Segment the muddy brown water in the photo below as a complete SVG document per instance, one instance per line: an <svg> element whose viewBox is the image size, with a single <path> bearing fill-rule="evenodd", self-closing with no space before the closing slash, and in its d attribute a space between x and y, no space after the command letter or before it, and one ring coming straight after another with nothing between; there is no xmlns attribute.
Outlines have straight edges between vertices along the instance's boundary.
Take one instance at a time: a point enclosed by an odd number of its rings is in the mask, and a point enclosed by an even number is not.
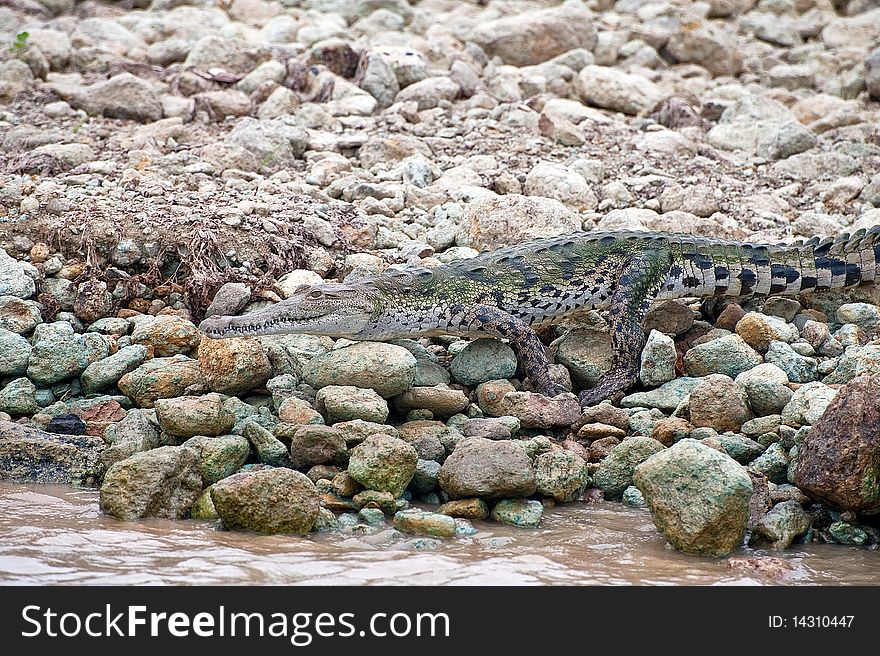
<svg viewBox="0 0 880 656"><path fill-rule="evenodd" d="M783 552L740 550L730 559L707 559L688 556L672 550L658 534L647 510L633 509L618 503L569 504L546 511L539 529L525 529L477 521L478 535L448 540L435 549L419 549L412 540L394 537L391 530L369 536L335 533L294 536L266 536L218 530L212 522L153 519L126 523L101 514L96 490L65 487L0 483L0 584L256 584L377 585L381 584L528 585L580 584L713 585L834 584L880 585L880 553L835 545L802 545Z"/></svg>

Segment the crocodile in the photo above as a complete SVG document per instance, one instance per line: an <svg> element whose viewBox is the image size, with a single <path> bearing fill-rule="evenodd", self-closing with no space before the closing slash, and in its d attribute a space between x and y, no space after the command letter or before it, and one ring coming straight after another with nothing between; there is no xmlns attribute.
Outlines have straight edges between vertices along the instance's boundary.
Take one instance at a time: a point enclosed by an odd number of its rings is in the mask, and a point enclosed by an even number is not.
<svg viewBox="0 0 880 656"><path fill-rule="evenodd" d="M552 380L544 348L534 328L586 309L608 310L613 355L610 369L600 377L595 386L579 393L583 408L626 391L635 383L646 336L642 323L652 302L664 299L796 295L872 284L880 271L880 225L835 237L817 237L788 244L755 244L684 234L640 232L586 232L529 241L434 267L406 266L359 279L299 286L287 299L260 310L238 316L210 316L199 327L210 338L302 333L378 341L418 336L491 336L509 341L535 391L553 397L559 390Z"/></svg>

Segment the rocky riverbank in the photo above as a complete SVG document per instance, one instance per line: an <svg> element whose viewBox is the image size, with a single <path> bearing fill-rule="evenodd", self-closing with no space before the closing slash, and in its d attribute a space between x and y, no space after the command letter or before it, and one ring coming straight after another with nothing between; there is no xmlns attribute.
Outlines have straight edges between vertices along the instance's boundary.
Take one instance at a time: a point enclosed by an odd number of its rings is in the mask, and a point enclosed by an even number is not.
<svg viewBox="0 0 880 656"><path fill-rule="evenodd" d="M880 224L880 10L861 0L480 3L406 0L169 2L118 3L12 0L0 8L0 149L0 477L99 486L103 511L127 521L150 516L218 520L225 528L294 534L320 530L416 535L425 549L473 532L476 519L535 527L547 506L606 498L649 509L660 532L682 552L719 556L743 545L780 549L800 540L878 547L880 295L870 287L839 294L735 303L666 302L651 310L638 387L617 403L581 410L573 393L550 399L529 392L509 346L496 340L427 339L378 344L293 335L209 341L195 327L202 315L247 312L283 298L299 284L364 275L406 262L432 266L527 238L596 229L667 230L760 241L839 233ZM608 325L602 313L590 312L543 332L557 382L575 392L591 385L610 364Z"/></svg>

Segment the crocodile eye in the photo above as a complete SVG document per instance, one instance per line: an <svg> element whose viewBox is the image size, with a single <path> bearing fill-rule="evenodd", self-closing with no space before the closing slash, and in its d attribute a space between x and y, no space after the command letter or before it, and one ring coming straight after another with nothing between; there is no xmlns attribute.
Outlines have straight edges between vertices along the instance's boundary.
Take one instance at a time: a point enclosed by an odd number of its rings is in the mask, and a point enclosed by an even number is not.
<svg viewBox="0 0 880 656"><path fill-rule="evenodd" d="M307 295L307 298L312 299L319 299L323 297L323 293L319 290L314 290Z"/></svg>

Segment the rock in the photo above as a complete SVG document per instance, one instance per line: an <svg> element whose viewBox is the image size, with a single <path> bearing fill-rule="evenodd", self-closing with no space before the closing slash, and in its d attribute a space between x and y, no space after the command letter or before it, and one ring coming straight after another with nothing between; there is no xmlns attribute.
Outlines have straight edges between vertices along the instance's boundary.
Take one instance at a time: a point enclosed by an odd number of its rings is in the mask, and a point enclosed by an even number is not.
<svg viewBox="0 0 880 656"><path fill-rule="evenodd" d="M880 308L874 305L867 303L847 303L840 306L837 311L836 316L838 323L843 324L855 324L870 334L876 331L880 322Z"/></svg>
<svg viewBox="0 0 880 656"><path fill-rule="evenodd" d="M215 293L211 303L205 311L205 316L208 317L215 315L223 316L236 315L247 305L251 298L251 289L248 285L238 282L229 282L222 285L219 290Z"/></svg>
<svg viewBox="0 0 880 656"><path fill-rule="evenodd" d="M317 411L321 413L329 424L344 421L359 419L376 423L383 423L387 420L389 413L388 402L372 389L363 389L352 386L340 386L332 385L321 388L318 392L315 403Z"/></svg>
<svg viewBox="0 0 880 656"><path fill-rule="evenodd" d="M773 127L766 132L758 135L756 150L757 155L770 159L784 159L811 149L817 145L818 139L812 131L795 121L787 121Z"/></svg>
<svg viewBox="0 0 880 656"><path fill-rule="evenodd" d="M655 455L636 467L633 478L636 487L642 492L658 529L676 548L690 554L708 556L725 556L742 543L749 515L749 504L753 489L751 480L743 468L731 458L695 440L685 439Z"/></svg>
<svg viewBox="0 0 880 656"><path fill-rule="evenodd" d="M343 464L348 453L345 438L343 432L336 428L318 425L304 425L297 427L292 437L290 449L291 461L295 467L304 469L316 465L330 463Z"/></svg>
<svg viewBox="0 0 880 656"><path fill-rule="evenodd" d="M186 447L165 446L136 454L111 466L105 475L100 491L100 504L102 511L109 515L128 521L149 517L159 517L177 519L185 517L203 489L203 483L199 468L199 460L195 451Z"/></svg>
<svg viewBox="0 0 880 656"><path fill-rule="evenodd" d="M442 489L453 499L477 497L488 499L529 496L536 491L536 483L531 460L522 448L508 441L496 441L475 437L460 439L453 452L446 459L440 471L439 482Z"/></svg>
<svg viewBox="0 0 880 656"><path fill-rule="evenodd" d="M838 521L832 523L829 527L828 531L837 543L844 544L848 544L861 546L866 544L868 540L868 534L863 530L851 524L842 521Z"/></svg>
<svg viewBox="0 0 880 656"><path fill-rule="evenodd" d="M395 97L394 102L416 102L419 111L437 107L440 101L452 101L458 96L461 90L458 84L450 78L445 76L434 76L414 83L401 90Z"/></svg>
<svg viewBox="0 0 880 656"><path fill-rule="evenodd" d="M390 436L378 434L368 437L350 452L348 469L349 475L368 489L391 492L396 498L401 495L414 475L418 457L416 449L402 440Z"/></svg>
<svg viewBox="0 0 880 656"><path fill-rule="evenodd" d="M787 323L781 318L767 315L756 312L748 312L736 324L736 333L750 346L760 353L766 353L771 342L775 340L790 343L796 340L799 336L797 329L793 324Z"/></svg>
<svg viewBox="0 0 880 656"><path fill-rule="evenodd" d="M455 380L464 385L473 386L486 381L510 378L515 375L517 366L517 359L511 347L497 339L478 339L471 342L456 354L450 366L450 371Z"/></svg>
<svg viewBox="0 0 880 656"><path fill-rule="evenodd" d="M598 202L595 194L581 175L565 167L548 162L539 162L531 170L526 177L524 189L527 196L538 196L556 199L568 207L576 211L592 211L596 209Z"/></svg>
<svg viewBox="0 0 880 656"><path fill-rule="evenodd" d="M436 537L454 537L456 533L455 520L450 516L443 514L429 512L419 509L410 509L396 512L394 516L394 527L402 532L417 535L426 535Z"/></svg>
<svg viewBox="0 0 880 656"><path fill-rule="evenodd" d="M796 117L782 104L773 100L747 94L740 97L725 109L717 123L707 134L707 141L715 147L725 150L742 150L754 153L760 146L766 157L772 154L781 155L786 150L800 151L793 146L801 142L803 127L797 127Z"/></svg>
<svg viewBox="0 0 880 656"><path fill-rule="evenodd" d="M263 387L272 375L271 364L259 341L251 337L242 338L202 339L198 346L199 366L211 391L231 395L241 395L253 389Z"/></svg>
<svg viewBox="0 0 880 656"><path fill-rule="evenodd" d="M277 410L279 419L283 422L296 425L303 424L325 424L323 417L309 402L299 398L291 396L283 400L279 405Z"/></svg>
<svg viewBox="0 0 880 656"><path fill-rule="evenodd" d="M187 394L199 394L207 391L207 384L197 361L182 355L148 360L133 371L122 376L118 382L119 389L140 407L153 408L156 400L181 396Z"/></svg>
<svg viewBox="0 0 880 656"><path fill-rule="evenodd" d="M12 296L24 299L29 298L35 294L36 290L34 279L28 272L26 264L18 261L7 254L5 250L0 249L0 296Z"/></svg>
<svg viewBox="0 0 880 656"><path fill-rule="evenodd" d="M766 362L775 364L785 372L791 382L800 383L806 383L814 381L818 378L818 367L816 359L800 355L789 345L780 341L772 341L765 356Z"/></svg>
<svg viewBox="0 0 880 656"><path fill-rule="evenodd" d="M371 170L377 167L388 168L414 155L420 154L429 158L433 156L429 147L419 139L405 135L393 136L395 137L377 136L370 137L363 143L358 151L358 155L361 165L364 169Z"/></svg>
<svg viewBox="0 0 880 656"><path fill-rule="evenodd" d="M684 357L683 363L686 374L690 376L704 376L714 373L719 373L734 378L739 374L761 364L763 360L739 335L727 335L695 346L688 350Z"/></svg>
<svg viewBox="0 0 880 656"><path fill-rule="evenodd" d="M239 40L224 37L219 34L210 34L198 40L192 47L184 63L184 68L193 67L206 72L213 68L221 68L232 74L245 75L254 70L260 62L261 56L257 53L244 50Z"/></svg>
<svg viewBox="0 0 880 656"><path fill-rule="evenodd" d="M571 451L555 450L539 455L535 460L535 469L536 491L543 496L551 497L560 502L574 501L583 491L590 480L585 460Z"/></svg>
<svg viewBox="0 0 880 656"><path fill-rule="evenodd" d="M427 420L415 420L399 425L399 438L412 445L416 450L420 458L442 462L446 456L446 444L454 445L462 435L454 428L446 426L443 422Z"/></svg>
<svg viewBox="0 0 880 656"><path fill-rule="evenodd" d="M646 508L648 507L641 492L636 487L631 485L624 490L622 497L624 504L636 508Z"/></svg>
<svg viewBox="0 0 880 656"><path fill-rule="evenodd" d="M667 412L675 410L682 401L691 394L694 389L702 383L701 378L682 377L671 381L654 390L646 392L638 392L625 396L620 402L621 407L628 408L644 407L655 408Z"/></svg>
<svg viewBox="0 0 880 656"><path fill-rule="evenodd" d="M135 370L143 363L147 356L147 348L142 345L131 345L122 348L106 358L93 362L87 366L80 376L80 380L84 393L96 393L114 385L126 374Z"/></svg>
<svg viewBox="0 0 880 656"><path fill-rule="evenodd" d="M247 117L240 120L226 138L225 143L230 146L237 146L252 154L257 163L256 170L261 173L271 173L288 168L295 168L297 159L302 157L308 144L308 135L303 129L294 125L288 125L279 119L261 120Z"/></svg>
<svg viewBox="0 0 880 656"><path fill-rule="evenodd" d="M37 389L35 385L26 377L21 377L11 381L0 390L0 411L13 415L32 415L40 411L40 407L37 401L36 395Z"/></svg>
<svg viewBox="0 0 880 656"><path fill-rule="evenodd" d="M584 388L588 388L594 386L601 376L611 367L613 353L610 336L608 332L592 328L579 328L569 332L555 343L555 360L570 371L575 383Z"/></svg>
<svg viewBox="0 0 880 656"><path fill-rule="evenodd" d="M735 35L715 21L694 20L696 21L683 21L665 46L665 51L679 62L699 64L715 76L735 76L741 72L743 65L743 55Z"/></svg>
<svg viewBox="0 0 880 656"><path fill-rule="evenodd" d="M313 483L304 474L285 468L272 468L238 473L223 479L211 486L211 499L224 527L231 530L245 530L267 534L306 534L311 531L318 517L320 506L320 499Z"/></svg>
<svg viewBox="0 0 880 656"><path fill-rule="evenodd" d="M379 109L383 109L393 104L397 95L400 90L400 86L392 68L381 53L376 52L368 54L360 87L369 93L377 100Z"/></svg>
<svg viewBox="0 0 880 656"><path fill-rule="evenodd" d="M543 395L531 392L514 392L504 394L501 404L501 411L498 416L509 416L516 417L524 428L548 428L556 426L570 426L580 417L581 409L580 404L576 396L566 392L560 393L551 398Z"/></svg>
<svg viewBox="0 0 880 656"><path fill-rule="evenodd" d="M736 376L735 381L746 393L749 405L758 416L778 413L792 399L792 391L786 386L789 381L787 374L775 364L765 363L757 366Z"/></svg>
<svg viewBox="0 0 880 656"><path fill-rule="evenodd" d="M159 315L151 320L140 323L134 328L131 337L132 343L145 345L152 348L156 357L162 357L188 353L198 346L202 338L198 328L190 321L176 315Z"/></svg>
<svg viewBox="0 0 880 656"><path fill-rule="evenodd" d="M828 48L836 48L855 47L866 50L874 45L880 36L880 8L875 8L855 15L835 18L825 25L821 33L821 40Z"/></svg>
<svg viewBox="0 0 880 656"><path fill-rule="evenodd" d="M463 215L456 241L461 246L468 246L480 250L489 250L541 237L550 237L573 233L581 230L581 222L577 215L555 199L514 194L507 194L502 196L479 198L468 204Z"/></svg>
<svg viewBox="0 0 880 656"><path fill-rule="evenodd" d="M86 423L76 414L69 413L53 417L50 421L46 429L50 433L69 435L82 435L86 434Z"/></svg>
<svg viewBox="0 0 880 656"><path fill-rule="evenodd" d="M639 374L639 378L644 386L655 387L675 379L675 366L677 359L677 352L673 339L657 330L651 330L640 357L641 364Z"/></svg>
<svg viewBox="0 0 880 656"><path fill-rule="evenodd" d="M437 508L437 512L454 517L463 518L471 520L482 520L487 518L489 514L489 508L484 500L477 498L463 499L453 500L443 504Z"/></svg>
<svg viewBox="0 0 880 656"><path fill-rule="evenodd" d="M880 378L863 376L855 379L841 389L799 447L794 483L811 497L839 508L870 514L880 510L880 410Z"/></svg>
<svg viewBox="0 0 880 656"><path fill-rule="evenodd" d="M866 85L869 95L876 100L880 100L880 47L873 50L865 59L865 65Z"/></svg>
<svg viewBox="0 0 880 656"><path fill-rule="evenodd" d="M480 24L470 31L468 39L481 47L490 57L499 56L504 63L514 66L527 66L544 62L558 55L577 48L592 50L598 41L591 13L579 5L564 5L559 7L524 12L518 15L501 18Z"/></svg>
<svg viewBox="0 0 880 656"><path fill-rule="evenodd" d="M146 123L156 121L162 118L162 107L158 93L151 83L128 72L123 72L105 81L90 85L83 93L68 100L72 106L83 109L91 115L102 115L112 118L137 121Z"/></svg>
<svg viewBox="0 0 880 656"><path fill-rule="evenodd" d="M476 418L468 419L464 424L462 432L464 437L479 437L496 440L503 440L511 438L511 427L506 423L494 418Z"/></svg>
<svg viewBox="0 0 880 656"><path fill-rule="evenodd" d="M51 324L44 324L36 328L33 339L33 349L30 354L26 375L37 384L48 385L80 375L92 363L107 357L109 353L109 343L106 338L96 333L75 334L72 327L64 321Z"/></svg>
<svg viewBox="0 0 880 656"><path fill-rule="evenodd" d="M767 542L772 549L787 549L795 539L809 530L811 525L811 519L798 502L792 500L776 504L757 524L749 544L757 546Z"/></svg>
<svg viewBox="0 0 880 656"><path fill-rule="evenodd" d="M663 334L676 336L685 334L691 329L694 323L694 312L687 306L675 300L668 300L659 303L652 307L649 311L643 323L644 328L647 333L655 330Z"/></svg>
<svg viewBox="0 0 880 656"><path fill-rule="evenodd" d="M627 487L633 483L633 472L638 465L653 455L665 449L661 443L651 438L635 436L623 440L620 444L613 448L606 458L601 462L593 477L593 484L603 490L607 499L619 498Z"/></svg>
<svg viewBox="0 0 880 656"><path fill-rule="evenodd" d="M705 377L700 384L691 392L689 405L690 411L690 421L696 427L711 427L720 432L729 431L739 431L743 423L752 418L752 413L748 405L746 395L743 389L729 377L721 374L712 374Z"/></svg>
<svg viewBox="0 0 880 656"><path fill-rule="evenodd" d="M0 328L22 335L30 333L36 326L42 322L39 305L33 301L28 301L13 295L0 295ZM0 261L0 272L4 264Z"/></svg>
<svg viewBox="0 0 880 656"><path fill-rule="evenodd" d="M191 437L196 435L215 436L228 433L234 424L234 416L225 408L222 397L214 392L201 396L184 396L167 399L156 399L155 404L156 412L160 427L169 434L179 437Z"/></svg>
<svg viewBox="0 0 880 656"><path fill-rule="evenodd" d="M812 382L801 386L792 394L789 401L782 410L782 419L786 425L797 427L805 425L812 425L818 422L828 407L838 394L838 390L819 382Z"/></svg>
<svg viewBox="0 0 880 656"><path fill-rule="evenodd" d="M26 372L29 357L32 350L31 344L25 339L16 333L2 328L0 328L0 377L23 374Z"/></svg>
<svg viewBox="0 0 880 656"><path fill-rule="evenodd" d="M399 437L399 431L393 426L377 424L360 420L353 420L346 422L341 422L335 425L334 428L341 431L347 445L351 447L361 443L366 437L376 434L385 434L394 437Z"/></svg>
<svg viewBox="0 0 880 656"><path fill-rule="evenodd" d="M578 95L582 101L589 105L633 115L651 109L664 98L664 93L648 79L638 75L623 72L611 67L592 65L588 65L583 68L575 79L575 85Z"/></svg>
<svg viewBox="0 0 880 656"><path fill-rule="evenodd" d="M470 402L467 396L460 390L449 388L445 383L429 387L413 387L402 394L394 397L393 403L396 410L404 414L415 409L428 409L434 417L447 418L457 413L463 412L468 406Z"/></svg>
<svg viewBox="0 0 880 656"><path fill-rule="evenodd" d="M756 473L763 474L771 482L777 484L784 483L786 480L788 465L788 457L782 446L778 443L773 443L764 452L749 464L749 470Z"/></svg>
<svg viewBox="0 0 880 656"><path fill-rule="evenodd" d="M431 492L437 488L439 472L441 467L440 463L434 460L428 460L420 458L417 462L415 472L408 486L411 491L418 494L426 494Z"/></svg>
<svg viewBox="0 0 880 656"><path fill-rule="evenodd" d="M99 479L100 470L99 459L106 446L103 440L97 437L85 435L63 435L51 434L35 428L7 421L0 421L0 479L16 483L34 482L42 484L95 485Z"/></svg>
<svg viewBox="0 0 880 656"><path fill-rule="evenodd" d="M535 528L539 525L543 512L543 506L539 501L527 499L503 499L494 506L491 513L491 518L495 521L516 526L531 528Z"/></svg>
<svg viewBox="0 0 880 656"><path fill-rule="evenodd" d="M270 466L282 467L291 465L291 459L287 447L268 430L255 421L249 421L244 424L242 432L243 437L252 445L257 454L259 461Z"/></svg>
<svg viewBox="0 0 880 656"><path fill-rule="evenodd" d="M236 435L223 435L218 437L196 436L186 440L182 446L192 449L198 454L198 467L205 485L210 485L237 472L245 463L250 452L250 445L244 437Z"/></svg>
<svg viewBox="0 0 880 656"><path fill-rule="evenodd" d="M317 389L331 385L345 384L374 390L385 398L401 394L411 387L415 376L416 360L408 350L391 344L372 342L360 342L344 348L335 350L310 360L304 368L302 374L303 378L308 384Z"/></svg>
<svg viewBox="0 0 880 656"><path fill-rule="evenodd" d="M880 375L880 346L874 345L860 346L848 345L838 361L837 367L822 380L828 384L838 384L847 383L857 376L862 375ZM835 336L840 338L843 327Z"/></svg>

